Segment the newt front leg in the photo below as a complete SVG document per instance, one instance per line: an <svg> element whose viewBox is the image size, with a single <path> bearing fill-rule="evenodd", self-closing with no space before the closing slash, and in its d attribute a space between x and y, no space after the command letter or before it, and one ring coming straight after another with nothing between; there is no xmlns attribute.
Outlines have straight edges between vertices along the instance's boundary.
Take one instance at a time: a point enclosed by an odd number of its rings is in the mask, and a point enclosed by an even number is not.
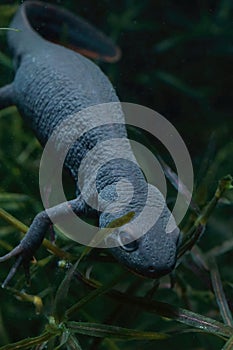
<svg viewBox="0 0 233 350"><path fill-rule="evenodd" d="M16 273L20 265L23 265L25 269L26 275L29 276L29 264L32 259L35 252L41 245L47 231L50 225L55 222L59 218L67 216L68 209L71 208L76 215L81 215L84 211L84 204L83 200L79 197L79 198L72 200L68 202L62 203L56 206L43 211L36 215L26 235L16 247L10 252L0 258L0 262L3 262L13 257L17 257L16 261L2 285L2 287L5 287Z"/></svg>

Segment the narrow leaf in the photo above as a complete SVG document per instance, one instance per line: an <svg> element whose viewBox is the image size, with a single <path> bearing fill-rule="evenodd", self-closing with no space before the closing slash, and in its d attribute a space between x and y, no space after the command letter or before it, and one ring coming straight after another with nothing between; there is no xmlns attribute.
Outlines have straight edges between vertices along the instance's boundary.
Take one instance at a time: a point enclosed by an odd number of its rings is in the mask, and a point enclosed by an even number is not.
<svg viewBox="0 0 233 350"><path fill-rule="evenodd" d="M0 350L23 350L30 349L35 346L43 343L56 336L56 334L52 334L48 332L44 332L42 335L32 338L27 338L15 343L13 343L0 347Z"/></svg>
<svg viewBox="0 0 233 350"><path fill-rule="evenodd" d="M52 349L54 350L58 350L62 348L63 348L64 345L67 344L70 334L70 331L69 330L65 330L62 334L60 341L60 344L56 347Z"/></svg>
<svg viewBox="0 0 233 350"><path fill-rule="evenodd" d="M233 350L233 335L225 344L223 348L220 350Z"/></svg>
<svg viewBox="0 0 233 350"><path fill-rule="evenodd" d="M20 30L16 28L0 28L0 30L8 30L13 31L20 32Z"/></svg>
<svg viewBox="0 0 233 350"><path fill-rule="evenodd" d="M58 289L55 297L54 306L54 316L57 321L57 322L61 322L65 313L66 307L65 303L70 285L72 279L76 269L80 261L80 258L70 269L61 283Z"/></svg>
<svg viewBox="0 0 233 350"><path fill-rule="evenodd" d="M73 313L77 311L78 309L82 307L89 302L99 296L107 292L108 291L122 279L122 276L118 277L113 280L109 283L100 287L93 291L89 293L70 308L67 310L66 315L68 317Z"/></svg>
<svg viewBox="0 0 233 350"><path fill-rule="evenodd" d="M10 201L19 202L26 201L30 198L27 196L22 194L14 193L0 193L0 201L3 202L12 202Z"/></svg>
<svg viewBox="0 0 233 350"><path fill-rule="evenodd" d="M13 226L20 231L25 234L28 231L29 227L24 224L13 216L4 210L5 209L0 208L0 218L1 218ZM67 259L70 260L73 258L70 253L65 252L59 248L54 244L49 241L50 240L44 239L42 244L45 247L55 255L63 259Z"/></svg>
<svg viewBox="0 0 233 350"><path fill-rule="evenodd" d="M181 246L180 246L178 254L178 258L179 258L188 250L190 250L205 230L205 227L209 218L216 207L220 199L225 195L226 191L230 190L232 187L232 182L233 180L231 175L227 175L220 179L216 190L214 195L210 201L209 201L195 221L189 232L185 233L184 239Z"/></svg>
<svg viewBox="0 0 233 350"><path fill-rule="evenodd" d="M224 323L230 326L233 326L233 320L231 312L229 308L223 288L222 283L219 272L218 267L214 258L209 259L209 265L212 284L216 299Z"/></svg>
<svg viewBox="0 0 233 350"><path fill-rule="evenodd" d="M209 250L205 254L208 260L208 257L216 257L226 253L227 252L231 251L233 248L233 239L231 239L224 241L222 244L218 245L215 247Z"/></svg>
<svg viewBox="0 0 233 350"><path fill-rule="evenodd" d="M193 211L198 214L200 213L200 209L197 204L192 199L192 195L185 185L181 181L178 177L178 176L166 163L158 154L157 158L158 158L161 165L165 174L165 175L173 186L177 191L179 190L180 192L184 197L189 204L190 202L190 206Z"/></svg>
<svg viewBox="0 0 233 350"><path fill-rule="evenodd" d="M120 301L129 305L140 307L143 310L150 313L154 313L159 315L184 324L204 331L215 335L221 337L229 338L233 333L233 327L231 327L213 319L193 312L186 309L181 308L165 303L153 300L149 302L142 297L130 296L124 293L114 290L109 290L105 294L115 299L119 302ZM85 277L80 275L79 277L84 283L90 287L99 288L100 284L96 284L94 281L86 279Z"/></svg>
<svg viewBox="0 0 233 350"><path fill-rule="evenodd" d="M81 346L78 341L76 337L72 334L70 334L67 344L67 350L82 350Z"/></svg>
<svg viewBox="0 0 233 350"><path fill-rule="evenodd" d="M156 77L165 83L171 86L185 94L194 98L195 98L199 99L204 97L205 96L203 92L199 89L195 89L191 87L187 84L175 76L169 73L162 71L157 71L155 75Z"/></svg>
<svg viewBox="0 0 233 350"><path fill-rule="evenodd" d="M125 340L158 340L165 339L169 337L167 334L162 333L150 332L138 331L133 329L129 329L116 326L95 323L81 322L68 322L67 326L74 332L80 334L87 335L95 337L107 338L113 338Z"/></svg>

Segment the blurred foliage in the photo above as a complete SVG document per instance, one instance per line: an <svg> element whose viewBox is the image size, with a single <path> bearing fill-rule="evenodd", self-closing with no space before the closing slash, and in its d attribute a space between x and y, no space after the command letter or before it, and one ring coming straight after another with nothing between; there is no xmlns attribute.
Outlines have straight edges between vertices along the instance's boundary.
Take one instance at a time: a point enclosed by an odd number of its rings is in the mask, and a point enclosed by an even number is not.
<svg viewBox="0 0 233 350"><path fill-rule="evenodd" d="M22 340L17 349L55 349L61 343L61 349L152 349L164 346L168 349L232 349L233 326L232 322L233 298L232 256L233 242L233 199L232 190L222 190L221 196L217 198L218 181L226 175L232 173L233 135L232 102L233 5L232 0L198 0L194 2L163 0L121 0L117 2L86 0L47 1L61 5L87 19L112 37L122 49L122 59L115 65L100 64L113 83L121 100L145 105L159 112L172 122L182 136L191 154L195 175L195 190L193 198L202 213L190 211L181 227L186 237L197 237L205 230L192 252L183 256L174 273L172 287L168 276L161 279L159 287L157 281L142 279L127 272L104 252L93 251L88 255L81 255L85 248L57 234L56 244L62 251L47 247L53 251L53 255L41 247L36 256L37 260L31 267L32 277L31 286L26 286L23 271L18 272L8 289L0 290L0 349L15 349L17 345L7 346L6 344ZM22 121L15 107L10 107L0 112L0 207L28 225L32 219L42 208L38 184L38 171L41 149L28 127ZM0 255L16 245L25 227L10 217L0 220ZM6 44L6 34L4 30L0 34L0 86L12 81L14 75L12 61ZM20 1L2 0L0 6L0 28L7 26ZM0 280L4 280L12 262L1 263ZM61 259L61 251L73 262L82 256L75 271L70 262ZM162 146L155 144L163 159L169 163L169 158ZM170 187L169 200L173 201L176 192ZM65 178L66 186L72 194L73 186ZM157 143L147 135L147 144ZM139 134L139 140L146 137Z"/></svg>

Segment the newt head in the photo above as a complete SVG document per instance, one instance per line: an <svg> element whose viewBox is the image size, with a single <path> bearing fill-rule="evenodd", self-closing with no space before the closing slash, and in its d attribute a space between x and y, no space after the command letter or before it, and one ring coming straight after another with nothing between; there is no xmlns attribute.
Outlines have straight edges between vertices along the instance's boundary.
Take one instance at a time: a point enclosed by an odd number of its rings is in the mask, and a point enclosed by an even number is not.
<svg viewBox="0 0 233 350"><path fill-rule="evenodd" d="M176 263L178 244L179 246L180 231L176 224L172 214L167 207L164 198L158 189L150 185L150 189L147 202L142 211L129 222L115 229L105 240L112 254L118 261L126 266L131 271L142 276L152 278L158 278L169 273L174 269ZM102 212L100 219L101 225L105 224L108 215ZM134 209L137 213L138 208ZM168 221L170 225L168 229Z"/></svg>

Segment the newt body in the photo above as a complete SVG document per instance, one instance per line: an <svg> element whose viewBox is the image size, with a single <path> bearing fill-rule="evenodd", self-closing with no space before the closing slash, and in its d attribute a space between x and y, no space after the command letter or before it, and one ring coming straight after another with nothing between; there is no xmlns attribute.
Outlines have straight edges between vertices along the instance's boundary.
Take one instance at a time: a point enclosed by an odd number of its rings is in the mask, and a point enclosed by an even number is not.
<svg viewBox="0 0 233 350"><path fill-rule="evenodd" d="M19 29L20 32L9 31L8 40L14 59L16 71L14 80L11 84L0 89L0 109L15 104L25 121L32 128L43 147L56 127L75 113L88 107L104 103L120 102L109 80L93 62L74 51L47 40L58 41L60 29L64 23L67 29L67 36L71 46L78 51L87 53L91 57L97 57L106 61L114 61L119 55L119 51L111 41L83 20L55 6L37 1L26 1L21 5L10 26ZM102 210L93 212L98 218L100 227L107 227L111 221L132 211L138 215L145 204L145 199L148 189L148 185L130 147L125 126L124 115L117 109L110 118L111 127L102 127L92 128L92 117L80 120L80 124L86 126L91 131L79 137L68 153L64 165L69 170L77 185L76 199L69 203L77 216L91 211L83 198L82 193L89 198L96 196L95 200L102 209L102 199L112 202ZM129 244L124 244L122 237L133 235L135 229L140 232L146 222L141 222L135 227L133 221L120 228L112 238L122 242L120 247L111 248L112 254L122 263L131 270L146 277L156 278L170 272L175 267L179 232L178 227L168 234L165 230L171 214L165 203L162 194L154 187L149 199L150 206L161 209L161 215L152 228L144 235ZM49 209L51 216L45 211L38 214L33 221L27 234L17 247L11 252L0 259L1 262L15 255L19 258L5 282L6 285L21 263L26 267L32 256L41 243L53 216L53 222L64 210L62 203L59 208ZM111 147L103 149L103 153L106 158L106 164L99 170L98 179L93 178L91 166L87 165L80 176L80 165L86 153L93 148L100 142L113 139L121 139L129 161L116 157L117 151ZM114 207L114 196L116 192L116 184L123 178L128 179L134 186L134 196L128 205L116 215L108 209ZM127 186L119 190L123 198L127 190ZM98 195L93 194L93 183L97 185Z"/></svg>

